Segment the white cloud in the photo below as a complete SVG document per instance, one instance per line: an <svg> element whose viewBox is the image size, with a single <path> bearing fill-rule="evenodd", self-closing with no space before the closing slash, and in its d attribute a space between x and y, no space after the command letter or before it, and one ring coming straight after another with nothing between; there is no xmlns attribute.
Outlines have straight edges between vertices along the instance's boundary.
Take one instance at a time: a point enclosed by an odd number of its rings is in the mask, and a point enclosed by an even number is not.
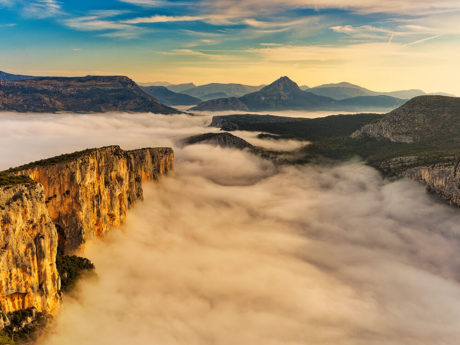
<svg viewBox="0 0 460 345"><path fill-rule="evenodd" d="M100 17L96 16L86 16L84 17L80 17L68 19L64 21L65 25L71 28L83 31L91 31L114 30L122 30L133 29L134 27L130 25L120 23L115 21L105 20L100 19Z"/></svg>
<svg viewBox="0 0 460 345"><path fill-rule="evenodd" d="M205 17L199 16L175 16L157 15L153 15L155 16L145 17L140 17L123 21L123 23L129 24L133 24L156 23L179 22L196 21L200 21L204 19L205 19Z"/></svg>
<svg viewBox="0 0 460 345"><path fill-rule="evenodd" d="M46 18L55 16L63 13L61 7L61 3L55 0L35 0L37 1L24 2L24 6L22 11L24 15L28 17L41 18Z"/></svg>
<svg viewBox="0 0 460 345"><path fill-rule="evenodd" d="M121 2L128 3L134 5L145 7L153 7L170 6L174 6L183 5L183 3L171 2L164 0L118 0Z"/></svg>

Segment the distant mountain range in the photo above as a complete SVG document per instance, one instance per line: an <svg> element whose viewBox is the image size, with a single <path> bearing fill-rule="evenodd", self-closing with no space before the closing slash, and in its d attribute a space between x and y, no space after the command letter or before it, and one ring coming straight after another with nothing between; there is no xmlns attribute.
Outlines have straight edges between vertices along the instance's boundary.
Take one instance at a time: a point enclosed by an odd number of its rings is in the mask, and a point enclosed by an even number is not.
<svg viewBox="0 0 460 345"><path fill-rule="evenodd" d="M163 86L145 86L141 87L145 92L159 100L163 104L171 106L184 105L195 105L201 103L202 101L201 99L182 93L178 93L174 92Z"/></svg>
<svg viewBox="0 0 460 345"><path fill-rule="evenodd" d="M199 86L195 86L190 88L179 91L175 88L167 87L171 90L184 93L194 97L199 98L205 101L210 99L230 97L240 97L249 93L254 92L260 90L263 86L252 86L240 84L229 84L213 83Z"/></svg>
<svg viewBox="0 0 460 345"><path fill-rule="evenodd" d="M408 99L426 94L423 90L417 89L404 90L389 92L378 92L367 89L357 85L346 82L340 82L342 83L330 84L324 84L316 87L310 88L301 88L305 91L308 91L318 95L329 97L338 100L355 97L364 96L388 96L403 99Z"/></svg>
<svg viewBox="0 0 460 345"><path fill-rule="evenodd" d="M248 94L259 91L266 85L252 86L241 84L236 84L214 83L198 86L193 83L177 84L171 84L167 82L156 82L142 85L145 86L163 86L174 92L186 94L205 101L213 100L212 106L222 108L226 102L230 104L228 110L247 110L241 103L239 108L235 108L236 104L236 100L224 101L220 99L225 98L239 98ZM325 84L314 87L310 87L305 85L299 86L299 89L320 96L331 98L337 101L358 97L379 96L387 96L405 100L422 95L428 95L423 90L415 89L384 92L373 91L357 85L346 82ZM358 108L366 106L379 108L381 107L388 109L402 103L386 98L377 98L373 101L372 99L362 99L358 98L351 101L345 102L343 105L349 108L353 106ZM454 96L452 95L440 92L435 95ZM362 105L360 101L364 101ZM341 104L336 105L341 107Z"/></svg>
<svg viewBox="0 0 460 345"><path fill-rule="evenodd" d="M309 91L303 91L297 84L287 77L281 77L281 78L258 91L236 98L224 98L206 101L190 109L197 111L222 111L226 110L257 111L284 110L341 110L356 111L371 110L373 111L394 108L404 103L405 100L394 97L384 95L362 96L355 96L339 100L326 96L318 95Z"/></svg>
<svg viewBox="0 0 460 345"><path fill-rule="evenodd" d="M127 77L119 76L88 76L71 78L55 77L45 77L29 79L0 81L0 111L35 112L147 112L169 114L181 112L173 108L161 104L158 100L144 92L136 83Z"/></svg>

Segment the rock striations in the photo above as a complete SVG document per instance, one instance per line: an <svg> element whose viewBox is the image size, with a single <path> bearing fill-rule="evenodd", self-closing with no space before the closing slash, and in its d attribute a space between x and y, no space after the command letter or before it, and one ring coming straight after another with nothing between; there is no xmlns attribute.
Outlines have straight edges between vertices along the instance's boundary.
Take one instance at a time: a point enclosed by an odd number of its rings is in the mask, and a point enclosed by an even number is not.
<svg viewBox="0 0 460 345"><path fill-rule="evenodd" d="M45 195L43 187L39 183L34 182L0 187L0 224L1 228L0 241L1 245L0 258L0 305L2 313L8 313L13 311L35 307L38 311L52 313L58 308L60 300L59 294L60 280L56 267L55 259L58 245L58 237L54 224L49 216L45 201Z"/></svg>
<svg viewBox="0 0 460 345"><path fill-rule="evenodd" d="M174 154L171 148L148 148L131 151L123 151L117 145L103 148L86 150L33 163L14 169L9 169L8 174L29 176L33 181L29 182L4 185L0 187L0 204L1 244L0 259L1 271L0 288L0 307L3 314L32 307L47 314L52 314L58 309L60 302L60 279L56 267L56 256L58 252L65 254L73 253L83 248L88 239L103 236L113 227L119 226L126 218L128 209L143 198L142 182L155 180L173 169Z"/></svg>

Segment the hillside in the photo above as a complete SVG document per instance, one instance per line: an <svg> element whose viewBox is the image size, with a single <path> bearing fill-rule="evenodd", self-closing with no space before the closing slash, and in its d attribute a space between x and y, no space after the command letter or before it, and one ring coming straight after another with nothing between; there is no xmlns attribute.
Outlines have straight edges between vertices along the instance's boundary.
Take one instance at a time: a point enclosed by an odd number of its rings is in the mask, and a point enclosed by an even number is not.
<svg viewBox="0 0 460 345"><path fill-rule="evenodd" d="M193 105L201 103L202 101L201 99L190 96L186 94L174 92L163 86L149 86L145 87L141 87L146 93L154 97L159 100L163 104L172 106L177 105Z"/></svg>
<svg viewBox="0 0 460 345"><path fill-rule="evenodd" d="M365 126L353 134L353 138L368 137L379 139L385 139L395 142L440 144L455 145L460 144L460 98L441 96L421 96L412 99L400 107L387 114L380 120L376 122Z"/></svg>
<svg viewBox="0 0 460 345"><path fill-rule="evenodd" d="M89 76L72 78L54 77L47 77L16 81L0 81L0 111L35 112L142 112L162 113L167 114L178 113L179 111L161 104L158 100L147 94L129 78L121 76Z"/></svg>

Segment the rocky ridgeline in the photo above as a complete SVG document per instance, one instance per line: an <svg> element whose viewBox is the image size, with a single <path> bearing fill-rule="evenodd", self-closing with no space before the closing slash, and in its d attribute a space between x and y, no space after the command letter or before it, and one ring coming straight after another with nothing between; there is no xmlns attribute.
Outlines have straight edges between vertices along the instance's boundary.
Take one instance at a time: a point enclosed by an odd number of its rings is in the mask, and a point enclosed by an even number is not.
<svg viewBox="0 0 460 345"><path fill-rule="evenodd" d="M460 207L460 156L450 156L438 157L432 160L428 160L424 157L414 156L407 156L394 158L380 162L377 167L387 175L389 175L407 178L423 184L429 192L433 193L450 204Z"/></svg>
<svg viewBox="0 0 460 345"><path fill-rule="evenodd" d="M0 221L1 229L0 246L0 308L5 320L5 314L30 308L46 314L54 314L60 305L60 279L56 266L57 251L67 254L73 253L83 248L86 242L93 237L103 237L110 229L123 223L126 218L128 209L134 206L136 202L143 199L142 182L156 180L173 169L174 153L170 148L149 148L131 151L123 151L117 145L96 149L92 149L37 162L8 171L2 174L30 176L31 180L24 182L18 182L12 177L13 184L4 183L0 188Z"/></svg>
<svg viewBox="0 0 460 345"><path fill-rule="evenodd" d="M400 107L387 114L377 121L365 125L360 129L354 132L351 137L356 139L369 138L377 139L384 145L385 141L396 143L406 143L413 153L379 162L377 166L383 171L389 174L408 178L425 184L428 190L434 193L443 199L455 205L460 206L460 173L459 169L460 155L459 149L460 145L460 98L441 96L420 96L412 99Z"/></svg>
<svg viewBox="0 0 460 345"><path fill-rule="evenodd" d="M0 111L33 112L90 112L148 112L165 114L180 113L180 111L161 104L158 100L144 92L136 83L127 77L121 76L88 76L67 78L61 77L46 77L22 80L6 81L0 81Z"/></svg>

